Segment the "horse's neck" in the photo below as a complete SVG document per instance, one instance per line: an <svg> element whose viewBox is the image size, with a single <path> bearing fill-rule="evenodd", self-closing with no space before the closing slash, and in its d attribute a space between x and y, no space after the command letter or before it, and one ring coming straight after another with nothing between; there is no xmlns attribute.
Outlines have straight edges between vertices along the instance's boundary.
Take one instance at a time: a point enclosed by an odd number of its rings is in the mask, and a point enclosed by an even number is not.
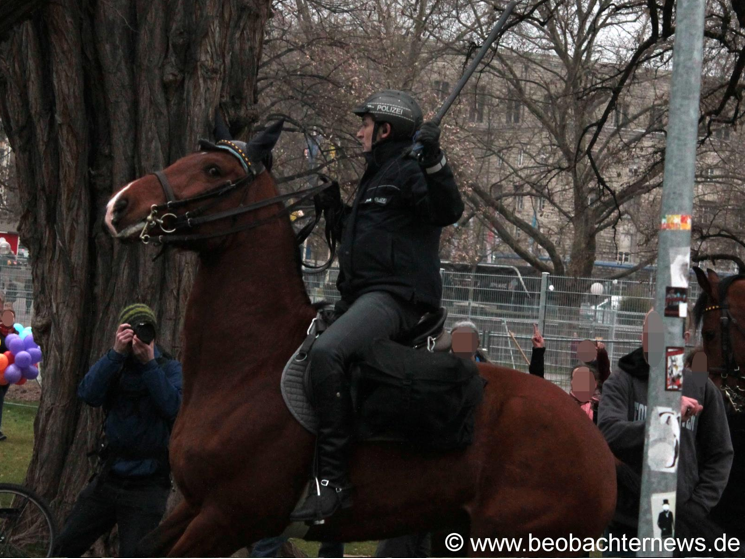
<svg viewBox="0 0 745 559"><path fill-rule="evenodd" d="M289 224L275 223L241 235L231 243L229 248L216 255L203 256L188 305L184 333L184 354L185 400L197 384L201 390L238 388L253 379L279 374L282 362L289 358L292 346L297 346L315 313L306 292L294 254L294 240Z"/></svg>

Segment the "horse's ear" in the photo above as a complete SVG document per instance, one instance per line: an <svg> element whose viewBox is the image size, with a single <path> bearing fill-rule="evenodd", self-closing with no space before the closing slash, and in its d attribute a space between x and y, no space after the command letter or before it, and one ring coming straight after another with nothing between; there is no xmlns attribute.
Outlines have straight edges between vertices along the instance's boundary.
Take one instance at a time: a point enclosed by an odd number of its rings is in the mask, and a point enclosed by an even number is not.
<svg viewBox="0 0 745 559"><path fill-rule="evenodd" d="M701 288L707 295L712 296L712 291L710 283L704 271L698 266L691 267L695 273L698 283Z"/></svg>
<svg viewBox="0 0 745 559"><path fill-rule="evenodd" d="M233 138L225 122L221 111L219 107L217 107L215 115L215 126L214 131L215 141L226 140L232 140Z"/></svg>
<svg viewBox="0 0 745 559"><path fill-rule="evenodd" d="M711 295L716 298L718 293L718 287L720 282L720 278L716 271L707 268L707 272L708 282L712 291L710 294Z"/></svg>
<svg viewBox="0 0 745 559"><path fill-rule="evenodd" d="M276 144L282 132L284 121L283 119L274 122L268 126L251 140L247 145L247 149L253 160L263 160L269 155Z"/></svg>

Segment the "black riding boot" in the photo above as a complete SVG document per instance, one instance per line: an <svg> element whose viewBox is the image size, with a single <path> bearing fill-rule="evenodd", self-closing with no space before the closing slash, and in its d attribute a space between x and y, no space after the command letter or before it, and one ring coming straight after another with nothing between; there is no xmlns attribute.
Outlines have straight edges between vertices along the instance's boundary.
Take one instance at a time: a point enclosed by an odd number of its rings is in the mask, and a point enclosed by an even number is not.
<svg viewBox="0 0 745 559"><path fill-rule="evenodd" d="M340 509L348 508L352 505L350 484L348 474L348 453L352 434L353 410L348 382L342 375L332 375L320 384L313 386L314 405L319 415L319 428L316 446L316 478L312 480L308 496L303 504L292 513L290 519L294 522L302 521L320 523Z"/></svg>

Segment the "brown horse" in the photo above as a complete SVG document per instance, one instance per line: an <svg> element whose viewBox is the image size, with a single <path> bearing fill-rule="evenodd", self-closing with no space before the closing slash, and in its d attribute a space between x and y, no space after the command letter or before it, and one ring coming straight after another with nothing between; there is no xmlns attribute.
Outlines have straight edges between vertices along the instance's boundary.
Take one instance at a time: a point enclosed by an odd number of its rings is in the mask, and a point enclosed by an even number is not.
<svg viewBox="0 0 745 559"><path fill-rule="evenodd" d="M306 484L315 438L295 421L283 402L280 390L281 369L304 338L315 312L304 287L292 227L279 201L231 218L198 226L198 237L184 238L176 245L199 253L199 270L187 307L183 360L184 382L183 404L172 434L170 453L173 475L185 499L146 541L152 555L190 556L227 555L259 539L281 533ZM424 452L393 443L358 444L351 462L355 505L307 533L306 540L353 541L385 538L423 531L460 532L475 537L555 537L573 535L580 538L600 536L613 515L616 493L614 459L599 431L565 392L547 381L509 369L482 364L479 371L488 382L477 418L475 441L468 449L444 453ZM215 149L186 156L164 170L174 198L181 200L245 179L242 184L211 205L206 215L254 205L279 195L269 171L248 177L238 157ZM122 240L137 240L154 205L163 205L168 189L150 174L125 186L109 201L106 222L113 235ZM250 142L245 151L253 163L266 159L280 132L274 126ZM229 229L233 234L211 237Z"/></svg>
<svg viewBox="0 0 745 559"><path fill-rule="evenodd" d="M745 493L745 280L745 276L728 276L721 280L716 272L708 269L706 274L699 267L693 267L702 291L694 309L695 325L701 325L704 349L707 356L709 376L724 394L731 436L735 453L728 484L719 503L712 511L711 516L724 530L728 535L738 537L741 543L745 543L745 501L742 497Z"/></svg>

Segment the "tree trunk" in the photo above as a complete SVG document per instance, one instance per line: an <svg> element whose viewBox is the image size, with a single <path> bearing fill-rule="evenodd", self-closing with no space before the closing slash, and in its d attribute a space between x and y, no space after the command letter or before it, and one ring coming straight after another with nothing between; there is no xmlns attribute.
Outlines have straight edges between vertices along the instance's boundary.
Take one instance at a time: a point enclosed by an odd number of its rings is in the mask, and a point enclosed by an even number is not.
<svg viewBox="0 0 745 559"><path fill-rule="evenodd" d="M209 137L216 109L220 102L234 129L246 129L255 118L255 79L271 0L58 0L43 7L27 22L15 28L0 49L0 113L16 156L22 209L20 236L30 251L34 285L34 334L44 351L42 399L35 425L35 449L26 482L51 501L55 512L62 520L92 470L86 456L101 430L102 414L78 401L76 387L89 368L111 345L121 307L140 300L153 307L160 323L159 343L178 354L184 307L193 278L195 261L190 255L169 252L153 263L156 248L115 243L102 228L105 206L112 193L139 176L162 168L195 148L198 137Z"/></svg>
<svg viewBox="0 0 745 559"><path fill-rule="evenodd" d="M5 40L9 32L17 25L28 18L38 9L49 0L5 0L0 3L0 41Z"/></svg>

